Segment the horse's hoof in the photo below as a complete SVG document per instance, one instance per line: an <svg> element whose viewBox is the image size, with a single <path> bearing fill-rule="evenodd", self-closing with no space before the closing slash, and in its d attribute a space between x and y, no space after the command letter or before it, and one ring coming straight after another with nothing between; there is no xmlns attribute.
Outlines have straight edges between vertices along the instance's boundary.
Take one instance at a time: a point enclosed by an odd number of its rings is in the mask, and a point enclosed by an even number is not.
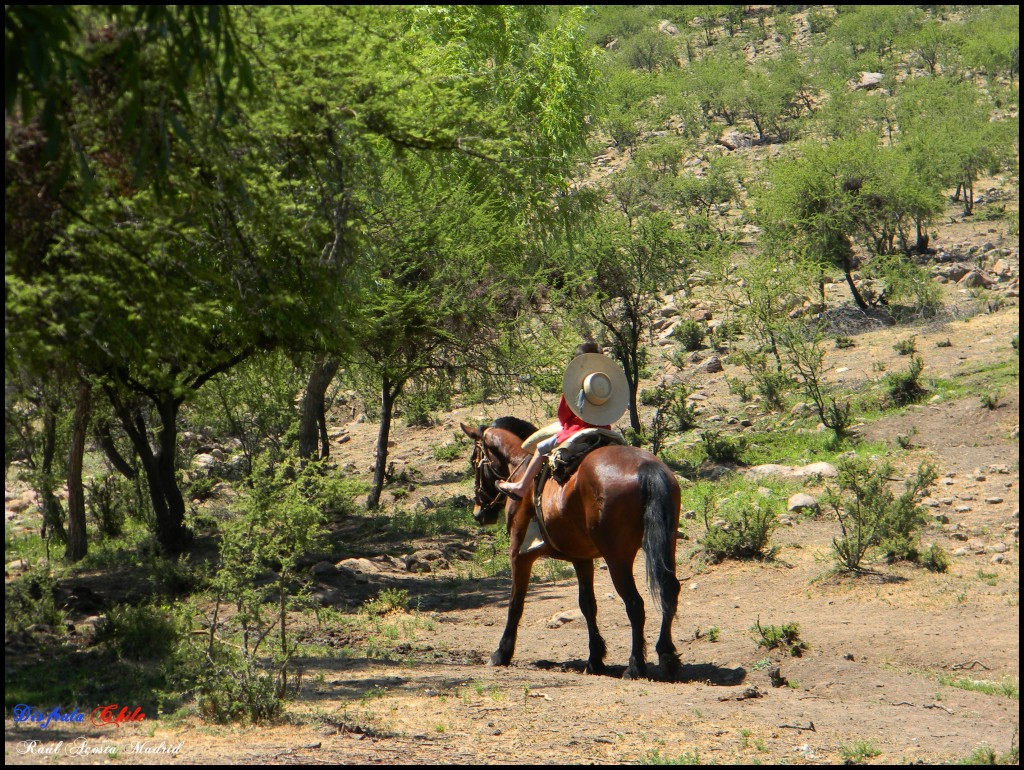
<svg viewBox="0 0 1024 770"><path fill-rule="evenodd" d="M508 666L510 662L510 659L506 657L499 652L494 652L489 660L489 665L493 667L502 666L500 667Z"/></svg>
<svg viewBox="0 0 1024 770"><path fill-rule="evenodd" d="M678 677L681 670L681 664L676 654L666 654L659 656L659 668L661 678L665 681L675 681Z"/></svg>
<svg viewBox="0 0 1024 770"><path fill-rule="evenodd" d="M602 675L606 672L606 668L604 664L600 662L588 662L585 671L585 673L593 675Z"/></svg>
<svg viewBox="0 0 1024 770"><path fill-rule="evenodd" d="M647 666L638 666L635 662L631 661L624 672L622 678L625 680L635 680L645 678L643 670Z"/></svg>

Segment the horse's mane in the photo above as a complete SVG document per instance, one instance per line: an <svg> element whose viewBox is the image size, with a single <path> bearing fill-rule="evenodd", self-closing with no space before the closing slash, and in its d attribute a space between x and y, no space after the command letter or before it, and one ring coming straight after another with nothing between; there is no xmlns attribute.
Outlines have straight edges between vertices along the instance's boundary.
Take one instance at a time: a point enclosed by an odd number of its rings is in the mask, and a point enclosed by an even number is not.
<svg viewBox="0 0 1024 770"><path fill-rule="evenodd" d="M496 418L491 424L490 427L498 428L512 432L518 437L524 440L537 430L535 426L530 423L518 418L510 416Z"/></svg>

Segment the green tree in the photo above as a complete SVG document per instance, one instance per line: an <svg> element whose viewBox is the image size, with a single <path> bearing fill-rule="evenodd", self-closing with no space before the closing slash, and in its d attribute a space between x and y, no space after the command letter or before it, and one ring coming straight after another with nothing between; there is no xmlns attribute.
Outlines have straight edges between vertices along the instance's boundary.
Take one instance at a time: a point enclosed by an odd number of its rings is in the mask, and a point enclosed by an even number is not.
<svg viewBox="0 0 1024 770"><path fill-rule="evenodd" d="M615 358L622 364L630 391L628 410L632 429L638 432L642 430L637 404L638 385L646 360L646 344L652 337L652 326L662 294L682 281L699 253L684 231L674 228L669 217L662 213L647 214L630 220L618 212L605 212L587 231L571 254L564 254L559 269L565 281L564 303L584 322L584 328L596 327L609 342Z"/></svg>

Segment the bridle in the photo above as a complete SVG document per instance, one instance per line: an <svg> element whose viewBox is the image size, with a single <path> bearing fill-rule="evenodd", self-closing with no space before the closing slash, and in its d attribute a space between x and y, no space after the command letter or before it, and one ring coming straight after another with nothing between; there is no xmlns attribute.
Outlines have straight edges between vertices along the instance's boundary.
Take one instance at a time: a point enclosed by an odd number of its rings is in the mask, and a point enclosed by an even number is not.
<svg viewBox="0 0 1024 770"><path fill-rule="evenodd" d="M488 453L481 438L474 441L474 447L471 462L474 468L475 504L482 510L487 510L493 507L504 495L497 487L497 481L509 481L522 468L529 458L529 454L525 457L509 472L508 476L502 476L498 471L493 460ZM489 482L494 491L489 501L483 499L485 481Z"/></svg>

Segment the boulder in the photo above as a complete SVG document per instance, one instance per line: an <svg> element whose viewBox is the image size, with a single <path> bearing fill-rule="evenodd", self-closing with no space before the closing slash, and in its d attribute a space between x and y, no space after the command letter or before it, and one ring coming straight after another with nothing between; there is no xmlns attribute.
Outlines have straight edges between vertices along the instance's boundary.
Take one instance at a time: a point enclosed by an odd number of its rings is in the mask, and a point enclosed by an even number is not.
<svg viewBox="0 0 1024 770"><path fill-rule="evenodd" d="M815 498L805 493L796 493L790 497L787 503L787 510L794 512L807 510L816 513L819 511L819 504Z"/></svg>
<svg viewBox="0 0 1024 770"><path fill-rule="evenodd" d="M884 80L884 74L876 72L862 72L858 81L853 86L853 90L871 90L880 86Z"/></svg>

